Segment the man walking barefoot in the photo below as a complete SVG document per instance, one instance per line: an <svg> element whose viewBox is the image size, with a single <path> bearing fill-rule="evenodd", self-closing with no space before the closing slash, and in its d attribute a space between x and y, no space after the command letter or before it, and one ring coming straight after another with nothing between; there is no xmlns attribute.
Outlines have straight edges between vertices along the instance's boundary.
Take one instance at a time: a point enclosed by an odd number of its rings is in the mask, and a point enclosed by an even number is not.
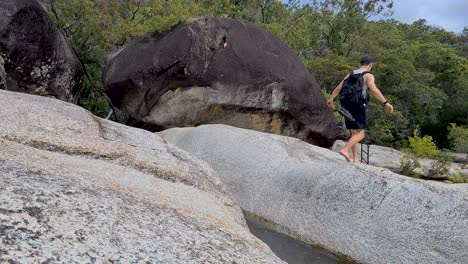
<svg viewBox="0 0 468 264"><path fill-rule="evenodd" d="M351 159L349 155L349 151L351 148L353 155L353 162L359 162L358 157L358 144L365 136L365 129L367 128L366 111L367 101L362 101L358 103L345 101L342 96L340 102L342 107L346 108L352 116L354 120L345 119L346 128L351 129L351 137L343 149L338 152L350 163ZM348 74L342 82L335 88L327 102L327 106L332 107L334 99L340 92L344 86L349 86L349 82L350 77L357 78L362 78L362 89L363 97L366 98L368 90L372 92L378 101L379 101L386 107L389 112L393 113L393 107L385 98L375 84L375 77L370 72L373 66L374 59L370 56L364 56L360 62L360 68Z"/></svg>

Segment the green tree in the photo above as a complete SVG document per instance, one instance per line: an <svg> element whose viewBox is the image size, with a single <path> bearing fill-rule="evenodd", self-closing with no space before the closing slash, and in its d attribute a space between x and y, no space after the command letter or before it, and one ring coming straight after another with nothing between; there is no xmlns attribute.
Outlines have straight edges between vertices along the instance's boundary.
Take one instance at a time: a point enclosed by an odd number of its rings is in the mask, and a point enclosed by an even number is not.
<svg viewBox="0 0 468 264"><path fill-rule="evenodd" d="M329 93L343 78L350 71L356 68L358 60L365 54L371 54L378 60L373 71L378 86L396 109L395 114L389 114L372 98L368 108L369 131L367 136L371 143L392 146L406 145L415 128L420 127L422 133L433 138L440 148L450 148L454 141L446 129L452 123L457 123L457 129L468 126L468 48L468 28L458 35L428 24L424 19L408 24L393 20L369 21L370 15L387 15L392 12L393 2L389 0L311 0L306 5L297 0L282 1L278 0L48 0L49 13L68 38L86 70L86 78L80 97L80 104L101 116L107 116L110 106L103 92L101 76L104 57L112 50L121 46L136 37L155 30L163 32L193 16L208 16L232 18L256 24L274 33L291 47L301 59L323 89Z"/></svg>
<svg viewBox="0 0 468 264"><path fill-rule="evenodd" d="M448 138L451 142L453 150L459 152L468 154L468 128L460 126L455 125L457 124L451 123L449 128L448 129L449 131Z"/></svg>
<svg viewBox="0 0 468 264"><path fill-rule="evenodd" d="M155 30L164 32L200 11L198 5L181 0L100 0L51 0L48 6L50 15L70 40L75 52L85 68L86 78L80 96L79 104L87 108L100 116L106 116L109 111L110 106L103 92L101 76L104 57L113 49L120 47L130 40L147 32Z"/></svg>
<svg viewBox="0 0 468 264"><path fill-rule="evenodd" d="M325 0L323 1L313 1L314 8L319 11L319 15L320 33L326 42L327 46L336 54L342 56L349 56L357 44L356 38L362 34L364 25L367 19L371 16L380 14L389 15L393 6L393 1L389 0Z"/></svg>

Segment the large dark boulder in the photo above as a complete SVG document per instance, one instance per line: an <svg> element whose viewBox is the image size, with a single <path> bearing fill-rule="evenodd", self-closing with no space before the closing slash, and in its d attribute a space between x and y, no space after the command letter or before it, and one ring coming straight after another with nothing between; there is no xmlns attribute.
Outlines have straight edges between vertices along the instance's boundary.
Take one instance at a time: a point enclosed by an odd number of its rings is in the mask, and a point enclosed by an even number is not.
<svg viewBox="0 0 468 264"><path fill-rule="evenodd" d="M293 136L324 147L330 147L341 132L336 126L336 120L331 110L326 107L325 100L318 85L297 56L280 40L270 32L252 25L229 19L203 18L193 19L176 27L165 35L155 32L144 36L113 52L107 57L104 73L104 83L106 91L115 106L129 113L132 118L147 124L151 124L160 129L218 123L261 131Z"/></svg>
<svg viewBox="0 0 468 264"><path fill-rule="evenodd" d="M52 96L62 100L76 103L83 75L83 69L78 59L62 33L49 18L42 4L34 0L1 0L0 5L0 54L5 60L5 67L8 90L17 91L46 96Z"/></svg>

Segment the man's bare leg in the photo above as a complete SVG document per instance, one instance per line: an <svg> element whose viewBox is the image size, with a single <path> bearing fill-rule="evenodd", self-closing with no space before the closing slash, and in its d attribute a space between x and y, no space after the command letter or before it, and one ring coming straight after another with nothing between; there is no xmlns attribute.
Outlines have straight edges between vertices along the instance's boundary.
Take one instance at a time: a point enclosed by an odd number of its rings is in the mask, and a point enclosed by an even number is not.
<svg viewBox="0 0 468 264"><path fill-rule="evenodd" d="M359 157L357 153L358 151L358 144L355 145L351 148L353 152L353 162L355 163L359 163Z"/></svg>
<svg viewBox="0 0 468 264"><path fill-rule="evenodd" d="M358 148L358 144L355 144L352 148L353 159L353 163L359 163ZM351 130L352 134L353 135L357 133L359 131L355 130Z"/></svg>
<svg viewBox="0 0 468 264"><path fill-rule="evenodd" d="M349 156L349 151L352 147L353 149L353 158L357 158L357 145L365 136L365 130L355 130L355 132L352 131L352 135L351 137L343 149L342 149L338 152L344 157L346 161L351 162L351 160ZM354 147L356 147L356 155L354 155Z"/></svg>

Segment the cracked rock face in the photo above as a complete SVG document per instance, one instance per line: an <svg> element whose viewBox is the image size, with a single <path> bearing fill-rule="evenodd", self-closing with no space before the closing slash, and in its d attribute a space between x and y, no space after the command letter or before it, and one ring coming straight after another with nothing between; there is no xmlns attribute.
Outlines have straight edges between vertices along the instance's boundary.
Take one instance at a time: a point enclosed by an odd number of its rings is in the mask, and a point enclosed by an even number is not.
<svg viewBox="0 0 468 264"><path fill-rule="evenodd" d="M81 108L58 100L4 91L0 91L0 221L0 263L209 263L282 263L267 246L250 234L240 209L226 193L221 182L206 163L167 143L158 136L146 131L127 127L95 117Z"/></svg>
<svg viewBox="0 0 468 264"><path fill-rule="evenodd" d="M331 110L326 107L325 99L318 85L297 56L281 41L271 33L256 26L229 19L201 18L191 20L176 27L166 34L152 33L139 38L110 54L107 58L104 73L105 90L115 106L127 112L133 118L146 124L155 125L158 129L206 124L224 124L261 131L297 137L311 143L325 147L330 147L341 132L336 126L336 120Z"/></svg>
<svg viewBox="0 0 468 264"><path fill-rule="evenodd" d="M0 55L4 57L7 85L7 90L17 91L44 96L54 97L69 102L76 103L78 94L84 73L81 65L63 34L49 18L42 4L35 0L1 0L0 5Z"/></svg>
<svg viewBox="0 0 468 264"><path fill-rule="evenodd" d="M195 128L175 128L158 133L167 141L208 162L218 174L230 193L244 210L270 222L281 231L285 231L306 242L322 246L330 251L350 256L359 263L468 263L468 184L451 184L413 179L393 173L389 170L365 165L346 163L338 153L307 144L297 139L220 125L208 125Z"/></svg>

